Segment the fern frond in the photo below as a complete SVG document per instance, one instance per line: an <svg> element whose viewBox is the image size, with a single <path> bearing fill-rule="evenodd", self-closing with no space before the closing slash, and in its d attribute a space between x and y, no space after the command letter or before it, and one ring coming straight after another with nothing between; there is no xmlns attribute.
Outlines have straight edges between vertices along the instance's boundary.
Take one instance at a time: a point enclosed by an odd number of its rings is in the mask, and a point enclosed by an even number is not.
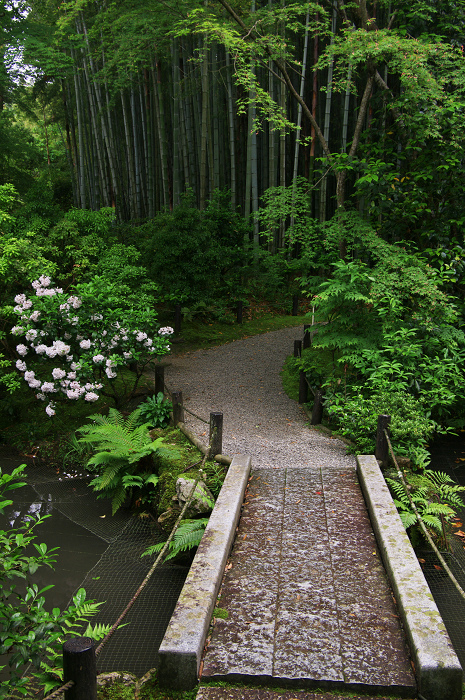
<svg viewBox="0 0 465 700"><path fill-rule="evenodd" d="M414 513L404 511L399 513L402 522L406 530L413 525L415 525L417 521L417 519Z"/></svg>
<svg viewBox="0 0 465 700"><path fill-rule="evenodd" d="M121 506L126 498L127 492L126 487L122 484L114 491L112 499L112 515L114 515Z"/></svg>

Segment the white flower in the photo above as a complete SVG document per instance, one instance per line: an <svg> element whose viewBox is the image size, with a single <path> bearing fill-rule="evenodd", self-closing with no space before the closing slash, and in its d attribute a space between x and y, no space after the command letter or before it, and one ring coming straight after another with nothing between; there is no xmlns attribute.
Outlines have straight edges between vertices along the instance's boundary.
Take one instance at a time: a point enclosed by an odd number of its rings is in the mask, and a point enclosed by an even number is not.
<svg viewBox="0 0 465 700"><path fill-rule="evenodd" d="M54 415L55 415L55 411L53 407L54 405L50 402L47 406L45 410L48 416L50 417Z"/></svg>
<svg viewBox="0 0 465 700"><path fill-rule="evenodd" d="M53 345L47 348L45 352L46 352L47 356L51 357L55 357L56 355L63 356L70 354L70 346L65 344L63 341L57 340L59 341L53 341Z"/></svg>
<svg viewBox="0 0 465 700"><path fill-rule="evenodd" d="M137 331L136 340L139 342L141 342L147 338L147 334L144 332L139 331L138 333Z"/></svg>
<svg viewBox="0 0 465 700"><path fill-rule="evenodd" d="M107 367L105 371L108 378L111 379L116 377L117 375L117 373L112 371L111 367Z"/></svg>
<svg viewBox="0 0 465 700"><path fill-rule="evenodd" d="M33 378L35 379L30 379L28 382L29 387L32 389L36 389L41 387L41 382L37 379Z"/></svg>
<svg viewBox="0 0 465 700"><path fill-rule="evenodd" d="M23 361L18 359L16 362L16 368L21 371L26 371L27 369L26 363Z"/></svg>
<svg viewBox="0 0 465 700"><path fill-rule="evenodd" d="M24 311L25 310L30 309L32 306L32 301L30 300L25 300L22 305Z"/></svg>
<svg viewBox="0 0 465 700"><path fill-rule="evenodd" d="M85 400L88 401L92 402L97 401L99 397L98 396L97 394L92 392L89 392L85 394Z"/></svg>
<svg viewBox="0 0 465 700"><path fill-rule="evenodd" d="M44 382L42 385L42 391L45 393L55 393L57 390L53 382Z"/></svg>
<svg viewBox="0 0 465 700"><path fill-rule="evenodd" d="M128 336L127 335L123 335L122 338L123 341L127 341L128 340Z"/></svg>
<svg viewBox="0 0 465 700"><path fill-rule="evenodd" d="M78 363L74 362L71 362L70 366L73 371L77 370L79 366Z"/></svg>
<svg viewBox="0 0 465 700"><path fill-rule="evenodd" d="M14 297L15 304L22 305L26 300L26 295L24 294L19 294Z"/></svg>
<svg viewBox="0 0 465 700"><path fill-rule="evenodd" d="M40 344L35 347L35 350L38 355L39 354L45 353L47 350L47 346L44 344Z"/></svg>
<svg viewBox="0 0 465 700"><path fill-rule="evenodd" d="M35 310L30 316L30 320L36 322L38 321L40 316L40 312L39 310Z"/></svg>
<svg viewBox="0 0 465 700"><path fill-rule="evenodd" d="M24 379L28 382L33 379L34 379L35 375L35 372L33 371L26 371L24 375Z"/></svg>
<svg viewBox="0 0 465 700"><path fill-rule="evenodd" d="M72 317L70 320L71 325L75 326L78 325L79 321L79 317Z"/></svg>
<svg viewBox="0 0 465 700"><path fill-rule="evenodd" d="M111 359L107 359L106 362L106 366L109 368L116 366L116 361Z"/></svg>
<svg viewBox="0 0 465 700"><path fill-rule="evenodd" d="M81 340L80 345L81 348L84 349L88 349L90 348L92 343L91 342L89 339L84 339L86 340Z"/></svg>
<svg viewBox="0 0 465 700"><path fill-rule="evenodd" d="M174 334L174 329L171 327L167 326L159 329L158 334L162 336Z"/></svg>
<svg viewBox="0 0 465 700"><path fill-rule="evenodd" d="M132 353L130 352L123 352L123 356L125 359L129 359L132 358Z"/></svg>
<svg viewBox="0 0 465 700"><path fill-rule="evenodd" d="M73 372L69 372L67 375L67 378L70 380L75 380L76 378L76 373L74 370Z"/></svg>
<svg viewBox="0 0 465 700"><path fill-rule="evenodd" d="M39 277L39 284L44 287L48 287L51 283L51 281L50 277L42 275L42 276ZM34 287L34 282L33 285Z"/></svg>
<svg viewBox="0 0 465 700"><path fill-rule="evenodd" d="M144 344L145 347L151 347L153 344L153 340L150 338L148 338Z"/></svg>
<svg viewBox="0 0 465 700"><path fill-rule="evenodd" d="M20 335L24 330L25 329L21 326L15 326L11 329L11 333L14 335Z"/></svg>
<svg viewBox="0 0 465 700"><path fill-rule="evenodd" d="M79 298L75 296L70 296L68 299L68 304L72 304L73 308L76 309L80 308L80 307L82 304L82 300Z"/></svg>
<svg viewBox="0 0 465 700"><path fill-rule="evenodd" d="M70 337L72 337L70 333L66 332L65 331L64 336L65 340L68 340L72 338Z"/></svg>
<svg viewBox="0 0 465 700"><path fill-rule="evenodd" d="M95 363L99 363L103 361L105 359L103 355L99 354L98 354L94 356L93 357L93 362Z"/></svg>
<svg viewBox="0 0 465 700"><path fill-rule="evenodd" d="M80 395L79 391L71 389L66 390L66 394L68 399L78 399Z"/></svg>
<svg viewBox="0 0 465 700"><path fill-rule="evenodd" d="M41 393L37 394L36 393L36 398L39 400L45 400L45 394Z"/></svg>
<svg viewBox="0 0 465 700"><path fill-rule="evenodd" d="M35 329L31 329L27 331L26 336L25 336L28 341L34 341L37 336L37 332Z"/></svg>
<svg viewBox="0 0 465 700"><path fill-rule="evenodd" d="M52 375L55 380L58 380L64 378L66 375L66 371L60 368L54 368L52 371Z"/></svg>
<svg viewBox="0 0 465 700"><path fill-rule="evenodd" d="M20 344L16 346L16 348L17 352L22 356L26 355L28 351L28 349L24 344Z"/></svg>

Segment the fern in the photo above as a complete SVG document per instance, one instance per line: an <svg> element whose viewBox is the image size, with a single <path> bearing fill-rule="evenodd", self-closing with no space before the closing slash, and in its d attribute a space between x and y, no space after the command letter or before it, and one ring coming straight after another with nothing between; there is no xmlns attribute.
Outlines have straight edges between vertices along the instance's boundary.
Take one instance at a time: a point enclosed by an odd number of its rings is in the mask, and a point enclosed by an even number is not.
<svg viewBox="0 0 465 700"><path fill-rule="evenodd" d="M173 558L179 553L196 547L199 545L208 522L208 518L202 518L200 519L187 519L182 521L175 534L173 540L169 543L168 553L165 558L165 561ZM145 550L141 556L145 556L159 553L163 548L166 542L161 542L151 546Z"/></svg>
<svg viewBox="0 0 465 700"><path fill-rule="evenodd" d="M147 500L158 480L157 475L147 471L147 462L160 448L163 438L152 441L148 428L150 423L138 424L140 410L133 411L126 419L117 409L111 408L107 417L97 413L90 417L93 423L80 428L81 437L78 442L90 443L95 452L86 465L90 470L99 472L97 476L90 482L95 491L100 492L98 497L111 497L113 515L121 506L128 495L131 500L136 489L138 502Z"/></svg>
<svg viewBox="0 0 465 700"><path fill-rule="evenodd" d="M408 478L411 498L423 522L432 535L442 539L446 536L445 523L449 523L456 513L456 508L462 508L464 504L459 494L465 492L465 487L455 484L451 478L445 472L437 472L425 468L421 473L409 473ZM414 541L418 536L417 519L410 502L408 495L402 482L396 478L386 478L387 483L394 497L394 501L405 528L411 531Z"/></svg>

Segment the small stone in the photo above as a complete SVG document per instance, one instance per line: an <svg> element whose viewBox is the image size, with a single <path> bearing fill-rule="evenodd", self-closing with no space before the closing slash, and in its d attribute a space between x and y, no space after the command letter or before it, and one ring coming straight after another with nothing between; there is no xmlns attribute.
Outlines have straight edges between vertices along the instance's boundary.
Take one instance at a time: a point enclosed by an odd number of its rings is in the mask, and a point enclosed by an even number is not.
<svg viewBox="0 0 465 700"><path fill-rule="evenodd" d="M193 498L188 508L186 517L192 517L192 515L210 513L214 503L214 497L203 481L198 481ZM183 477L179 477L176 483L176 490L178 501L181 507L186 503L191 493L194 484L194 480Z"/></svg>

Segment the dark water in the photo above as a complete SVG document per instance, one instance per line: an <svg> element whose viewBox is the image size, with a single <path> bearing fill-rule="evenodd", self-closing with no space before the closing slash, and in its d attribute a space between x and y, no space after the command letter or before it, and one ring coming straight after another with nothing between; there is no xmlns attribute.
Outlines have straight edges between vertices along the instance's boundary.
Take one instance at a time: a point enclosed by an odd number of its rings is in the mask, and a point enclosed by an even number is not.
<svg viewBox="0 0 465 700"><path fill-rule="evenodd" d="M426 579L443 619L450 637L463 668L465 669L465 603L444 571L438 567L438 563L435 556L431 553L423 553L422 557L425 561L423 568ZM465 432L461 431L455 436L440 436L430 447L432 459L431 468L447 473L457 483L465 487ZM463 540L454 536L452 546L452 552L448 561L450 567L461 587L465 589L465 552ZM460 529L465 531L465 509L457 513L464 525ZM465 495L461 498L465 503Z"/></svg>
<svg viewBox="0 0 465 700"><path fill-rule="evenodd" d="M136 591L154 560L148 557L141 559L140 555L147 546L155 541L151 522L135 519L129 512L119 512L112 518L109 501L97 500L87 485L88 480L78 475L66 475L61 470L41 468L28 464L28 485L9 494L15 503L5 511L6 518L0 524L1 528L15 527L39 514L50 516L36 528L37 542L45 542L48 548L59 547L55 568L41 567L32 578L39 588L52 584L54 588L44 594L48 611L55 607L64 610L78 589L84 586L88 598L103 602L99 614L91 619L92 623L112 624L116 620ZM128 671L140 676L157 665L157 652L186 576L188 567L164 565L155 572L148 585L126 618L127 626L115 633L98 658L98 671ZM0 445L0 466L4 472L10 472L24 460Z"/></svg>

